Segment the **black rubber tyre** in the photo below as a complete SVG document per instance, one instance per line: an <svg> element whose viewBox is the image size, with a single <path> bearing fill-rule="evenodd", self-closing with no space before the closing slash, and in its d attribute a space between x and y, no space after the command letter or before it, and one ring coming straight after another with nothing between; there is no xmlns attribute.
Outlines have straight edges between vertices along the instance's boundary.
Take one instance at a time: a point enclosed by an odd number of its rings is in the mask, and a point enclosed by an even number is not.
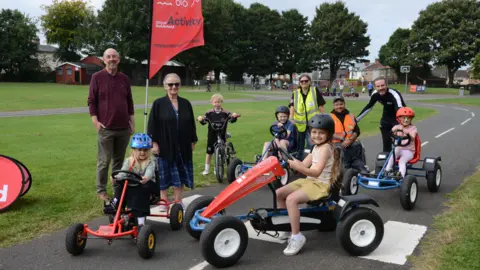
<svg viewBox="0 0 480 270"><path fill-rule="evenodd" d="M67 229L65 241L66 249L69 253L75 256L80 254L84 251L85 245L86 247L87 238L83 236L84 230L84 224L78 223L74 223L76 224L73 224Z"/></svg>
<svg viewBox="0 0 480 270"><path fill-rule="evenodd" d="M205 260L214 267L221 268L232 266L242 257L247 247L249 238L247 229L244 223L235 217L229 216L222 216L215 219L205 227L204 231L201 236L200 241L202 254Z"/></svg>
<svg viewBox="0 0 480 270"><path fill-rule="evenodd" d="M342 195L348 196L349 195L354 195L358 193L359 188L357 180L358 172L356 169L350 168L344 173L343 180Z"/></svg>
<svg viewBox="0 0 480 270"><path fill-rule="evenodd" d="M183 221L184 211L182 205L178 203L174 203L176 204L173 204L170 210L169 217L170 225L172 230L178 230L182 227L183 223Z"/></svg>
<svg viewBox="0 0 480 270"><path fill-rule="evenodd" d="M224 169L223 158L224 160L223 153L225 151L221 151L220 148L215 148L215 172L218 183L223 183Z"/></svg>
<svg viewBox="0 0 480 270"><path fill-rule="evenodd" d="M443 173L442 175L442 170L440 164L438 163L436 163L433 171L429 171L426 173L427 185L429 191L433 193L438 191L441 184Z"/></svg>
<svg viewBox="0 0 480 270"><path fill-rule="evenodd" d="M185 226L188 233L194 238L198 240L200 237L202 233L202 231L197 231L193 230L190 226L190 222L193 218L195 214L196 211L203 208L208 206L214 199L214 197L212 196L203 196L197 198L190 203L185 212ZM222 209L221 214L223 214L226 212Z"/></svg>
<svg viewBox="0 0 480 270"><path fill-rule="evenodd" d="M229 165L227 171L227 179L229 183L231 183L236 180L238 176L237 175L236 173L237 167L242 165L243 163L243 161L237 158L236 158L232 160L232 161Z"/></svg>
<svg viewBox="0 0 480 270"><path fill-rule="evenodd" d="M293 176L291 171L290 169L286 169L284 168L285 175L279 179L278 179L274 181L274 185L275 189L278 189L289 184L291 181Z"/></svg>
<svg viewBox="0 0 480 270"><path fill-rule="evenodd" d="M400 187L400 200L402 207L406 210L410 210L414 208L418 195L418 183L415 176L411 175L407 175L403 181L402 185Z"/></svg>
<svg viewBox="0 0 480 270"><path fill-rule="evenodd" d="M150 225L144 225L141 229L138 234L137 243L137 251L140 257L147 259L151 258L153 256L156 246L156 235L153 229Z"/></svg>
<svg viewBox="0 0 480 270"><path fill-rule="evenodd" d="M383 239L384 233L384 224L380 216L376 212L369 208L361 207L349 210L339 223L338 222L336 233L337 239L345 251L352 256L364 256L369 254L375 250L379 246ZM358 230L361 236L352 240L350 236L353 229L353 233ZM364 238L365 242L358 241L358 238Z"/></svg>

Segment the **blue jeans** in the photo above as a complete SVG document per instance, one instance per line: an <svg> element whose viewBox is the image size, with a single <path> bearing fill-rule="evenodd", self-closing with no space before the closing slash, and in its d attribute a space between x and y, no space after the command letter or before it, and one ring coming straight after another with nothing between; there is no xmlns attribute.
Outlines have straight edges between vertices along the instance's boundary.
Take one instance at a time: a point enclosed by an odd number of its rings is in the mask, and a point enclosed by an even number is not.
<svg viewBox="0 0 480 270"><path fill-rule="evenodd" d="M298 132L297 135L297 155L296 157L297 159L302 161L303 159L304 152L305 148L305 142L306 140L307 149L311 149L312 147L312 145L310 139L310 134L308 128L304 131L306 132Z"/></svg>

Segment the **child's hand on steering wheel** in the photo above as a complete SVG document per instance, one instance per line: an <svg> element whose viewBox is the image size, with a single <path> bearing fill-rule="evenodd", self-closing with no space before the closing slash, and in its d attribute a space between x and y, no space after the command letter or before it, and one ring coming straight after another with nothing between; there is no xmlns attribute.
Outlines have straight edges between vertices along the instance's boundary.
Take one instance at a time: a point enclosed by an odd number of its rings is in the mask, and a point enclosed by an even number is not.
<svg viewBox="0 0 480 270"><path fill-rule="evenodd" d="M149 180L147 177L143 176L141 181L139 182L142 184L144 184L148 182Z"/></svg>
<svg viewBox="0 0 480 270"><path fill-rule="evenodd" d="M283 127L283 125L280 121L279 123L277 123L278 128L279 127Z"/></svg>
<svg viewBox="0 0 480 270"><path fill-rule="evenodd" d="M290 160L291 159L287 160L288 163L292 169L298 169L302 164L302 162L296 159Z"/></svg>

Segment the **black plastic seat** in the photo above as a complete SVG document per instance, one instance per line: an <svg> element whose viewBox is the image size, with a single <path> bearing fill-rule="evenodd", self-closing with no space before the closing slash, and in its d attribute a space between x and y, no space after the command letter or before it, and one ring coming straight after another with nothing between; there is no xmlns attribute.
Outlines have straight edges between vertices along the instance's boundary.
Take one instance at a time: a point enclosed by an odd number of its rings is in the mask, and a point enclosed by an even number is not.
<svg viewBox="0 0 480 270"><path fill-rule="evenodd" d="M334 184L332 184L330 188L330 192L329 192L328 196L320 198L320 199L312 201L307 202L308 205L313 206L317 206L328 203L329 201L333 201L338 202L338 201L340 197L340 189Z"/></svg>

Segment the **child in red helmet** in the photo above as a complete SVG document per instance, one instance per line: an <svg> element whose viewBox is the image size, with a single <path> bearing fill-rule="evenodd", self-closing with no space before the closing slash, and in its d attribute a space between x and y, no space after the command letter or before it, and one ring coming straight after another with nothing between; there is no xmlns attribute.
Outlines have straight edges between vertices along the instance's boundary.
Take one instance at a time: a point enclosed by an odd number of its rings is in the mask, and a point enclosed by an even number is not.
<svg viewBox="0 0 480 270"><path fill-rule="evenodd" d="M400 159L398 163L400 172L404 179L406 172L406 164L414 157L415 151L415 138L417 134L417 130L416 126L412 125L411 122L415 115L414 111L408 107L399 108L396 114L397 120L400 124L394 126L392 129L393 134L397 136L404 136L409 135L411 139L410 143L406 146L397 146L395 149L395 155L396 159ZM388 161L386 168L387 175L389 175L392 170L393 164L393 155ZM403 144L406 143L406 140L401 143Z"/></svg>

